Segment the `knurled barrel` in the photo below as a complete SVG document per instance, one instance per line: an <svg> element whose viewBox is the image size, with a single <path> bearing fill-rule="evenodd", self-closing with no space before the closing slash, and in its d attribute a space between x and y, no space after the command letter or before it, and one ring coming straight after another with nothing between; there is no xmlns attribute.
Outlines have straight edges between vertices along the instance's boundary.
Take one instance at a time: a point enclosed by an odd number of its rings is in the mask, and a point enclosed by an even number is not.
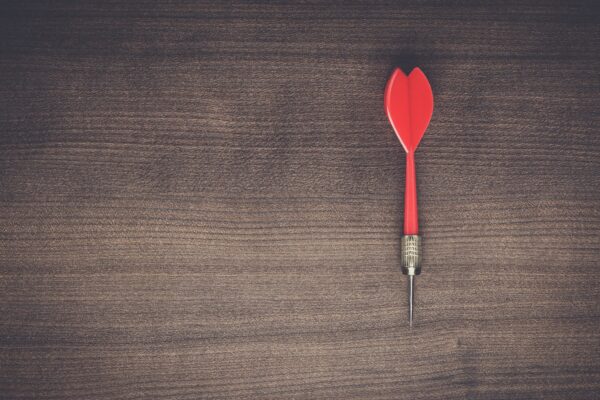
<svg viewBox="0 0 600 400"><path fill-rule="evenodd" d="M421 238L417 235L406 235L401 238L401 269L404 275L419 275L421 271Z"/></svg>

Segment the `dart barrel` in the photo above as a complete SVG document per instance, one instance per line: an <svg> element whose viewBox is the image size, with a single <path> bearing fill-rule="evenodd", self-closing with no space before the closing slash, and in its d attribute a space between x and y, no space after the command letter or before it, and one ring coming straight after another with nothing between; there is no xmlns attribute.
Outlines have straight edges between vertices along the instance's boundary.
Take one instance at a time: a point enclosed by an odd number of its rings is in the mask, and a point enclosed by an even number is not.
<svg viewBox="0 0 600 400"><path fill-rule="evenodd" d="M417 235L406 235L401 238L401 269L403 274L408 275L419 275L421 271L421 237Z"/></svg>

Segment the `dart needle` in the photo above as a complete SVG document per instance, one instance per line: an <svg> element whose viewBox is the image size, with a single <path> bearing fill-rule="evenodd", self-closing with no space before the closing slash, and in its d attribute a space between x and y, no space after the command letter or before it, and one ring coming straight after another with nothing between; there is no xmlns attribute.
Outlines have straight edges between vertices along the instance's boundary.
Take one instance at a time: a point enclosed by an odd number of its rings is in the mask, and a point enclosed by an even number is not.
<svg viewBox="0 0 600 400"><path fill-rule="evenodd" d="M409 325L412 329L413 319L414 297L414 275L409 275Z"/></svg>

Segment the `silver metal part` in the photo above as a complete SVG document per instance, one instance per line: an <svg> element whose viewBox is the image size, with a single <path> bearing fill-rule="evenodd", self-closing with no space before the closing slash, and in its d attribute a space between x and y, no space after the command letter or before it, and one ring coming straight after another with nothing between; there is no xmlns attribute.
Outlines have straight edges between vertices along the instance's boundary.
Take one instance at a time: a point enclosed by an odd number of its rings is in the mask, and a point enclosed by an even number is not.
<svg viewBox="0 0 600 400"><path fill-rule="evenodd" d="M414 298L415 284L415 276L420 274L421 270L421 238L417 235L404 235L401 240L401 269L404 275L408 275L409 280L408 285L409 313L409 323L412 328L413 322Z"/></svg>
<svg viewBox="0 0 600 400"><path fill-rule="evenodd" d="M413 275L409 275L409 324L411 328L412 326L413 321L413 317L414 291L414 284L415 276Z"/></svg>
<svg viewBox="0 0 600 400"><path fill-rule="evenodd" d="M421 238L417 235L406 235L401 238L401 268L404 275L419 275L421 271Z"/></svg>

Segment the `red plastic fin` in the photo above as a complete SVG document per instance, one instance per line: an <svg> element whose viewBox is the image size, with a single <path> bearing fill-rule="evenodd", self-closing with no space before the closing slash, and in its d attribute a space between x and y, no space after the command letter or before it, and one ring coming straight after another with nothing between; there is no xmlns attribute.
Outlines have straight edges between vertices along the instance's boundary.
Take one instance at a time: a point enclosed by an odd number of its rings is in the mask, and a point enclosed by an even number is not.
<svg viewBox="0 0 600 400"><path fill-rule="evenodd" d="M393 73L388 82L385 91L384 104L387 116L403 146L407 152L413 152L417 147L430 121L433 110L433 94L429 83L423 72L418 68L413 69L407 77L401 69L397 68Z"/></svg>

